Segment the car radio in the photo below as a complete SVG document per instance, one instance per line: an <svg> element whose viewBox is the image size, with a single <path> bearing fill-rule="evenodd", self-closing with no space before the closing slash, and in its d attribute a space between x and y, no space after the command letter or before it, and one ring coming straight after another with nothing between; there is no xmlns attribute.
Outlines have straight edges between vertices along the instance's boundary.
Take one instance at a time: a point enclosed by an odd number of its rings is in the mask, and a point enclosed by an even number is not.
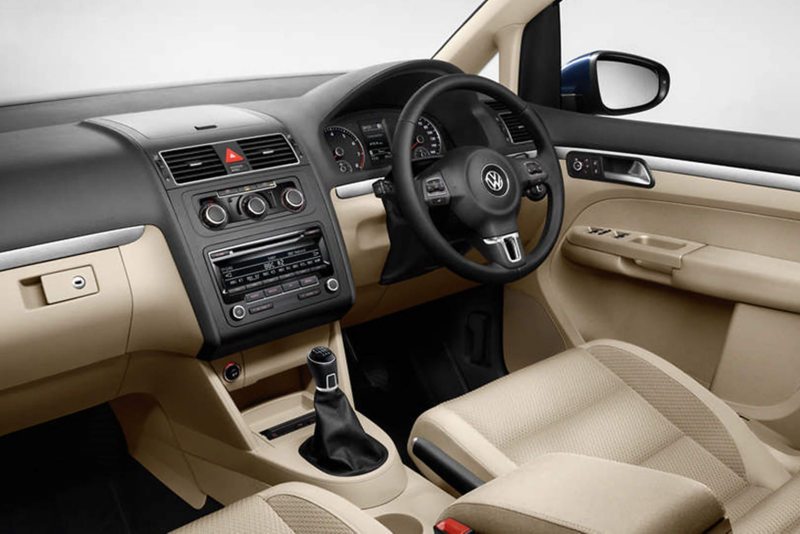
<svg viewBox="0 0 800 534"><path fill-rule="evenodd" d="M243 324L296 309L329 298L339 290L339 283L335 276L321 228L315 226L220 249L214 249L207 252L228 319L231 324Z"/></svg>

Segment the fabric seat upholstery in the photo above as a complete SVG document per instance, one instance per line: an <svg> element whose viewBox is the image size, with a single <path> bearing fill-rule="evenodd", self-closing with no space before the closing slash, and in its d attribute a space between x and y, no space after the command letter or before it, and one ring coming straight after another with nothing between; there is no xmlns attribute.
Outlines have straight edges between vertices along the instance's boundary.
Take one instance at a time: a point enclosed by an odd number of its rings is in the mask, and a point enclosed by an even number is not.
<svg viewBox="0 0 800 534"><path fill-rule="evenodd" d="M409 440L409 453L429 479L445 484L410 452L414 437L425 437L484 480L495 478L547 453L568 452L639 465L687 477L705 484L723 504L736 532L788 532L800 526L800 486L726 404L673 365L639 347L616 341L600 340L572 349L491 383L479 389L427 411L416 421Z"/></svg>
<svg viewBox="0 0 800 534"><path fill-rule="evenodd" d="M392 534L384 526L351 503L332 493L308 484L292 482L278 485L258 494L233 503L221 510L193 522L173 532L177 534L320 534Z"/></svg>

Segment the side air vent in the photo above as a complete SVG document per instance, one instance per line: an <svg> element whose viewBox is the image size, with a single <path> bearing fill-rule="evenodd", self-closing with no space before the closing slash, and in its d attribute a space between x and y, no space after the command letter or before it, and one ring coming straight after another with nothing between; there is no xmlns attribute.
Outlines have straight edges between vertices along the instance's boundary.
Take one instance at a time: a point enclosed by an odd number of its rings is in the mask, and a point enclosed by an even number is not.
<svg viewBox="0 0 800 534"><path fill-rule="evenodd" d="M194 147L165 151L161 155L176 183L187 183L225 175L226 170L219 156L211 145Z"/></svg>
<svg viewBox="0 0 800 534"><path fill-rule="evenodd" d="M499 119L502 123L503 127L514 144L518 144L532 142L532 137L529 131L522 123L520 116L510 111L503 103L493 100L485 102L487 106L496 112Z"/></svg>
<svg viewBox="0 0 800 534"><path fill-rule="evenodd" d="M275 134L256 138L244 139L237 141L252 169L255 170L290 165L299 163L294 151L284 136L279 134Z"/></svg>

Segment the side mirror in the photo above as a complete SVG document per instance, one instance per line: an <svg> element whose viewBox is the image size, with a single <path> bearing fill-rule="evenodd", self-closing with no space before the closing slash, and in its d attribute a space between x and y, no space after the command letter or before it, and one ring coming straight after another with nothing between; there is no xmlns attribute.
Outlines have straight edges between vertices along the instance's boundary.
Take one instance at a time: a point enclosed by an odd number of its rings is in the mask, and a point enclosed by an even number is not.
<svg viewBox="0 0 800 534"><path fill-rule="evenodd" d="M640 112L654 107L665 99L669 91L670 79L667 69L661 64L649 59L621 52L603 51L596 51L574 59L561 69L561 92L562 108L589 114L622 115Z"/></svg>

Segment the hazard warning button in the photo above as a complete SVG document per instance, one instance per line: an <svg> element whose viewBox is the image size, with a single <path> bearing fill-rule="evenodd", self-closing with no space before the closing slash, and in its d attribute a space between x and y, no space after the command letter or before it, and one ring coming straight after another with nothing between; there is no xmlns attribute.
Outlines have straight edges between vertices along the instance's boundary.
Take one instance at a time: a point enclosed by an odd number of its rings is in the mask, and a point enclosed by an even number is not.
<svg viewBox="0 0 800 534"><path fill-rule="evenodd" d="M229 148L227 147L225 157L225 163L231 163L243 161L244 159L243 157Z"/></svg>

